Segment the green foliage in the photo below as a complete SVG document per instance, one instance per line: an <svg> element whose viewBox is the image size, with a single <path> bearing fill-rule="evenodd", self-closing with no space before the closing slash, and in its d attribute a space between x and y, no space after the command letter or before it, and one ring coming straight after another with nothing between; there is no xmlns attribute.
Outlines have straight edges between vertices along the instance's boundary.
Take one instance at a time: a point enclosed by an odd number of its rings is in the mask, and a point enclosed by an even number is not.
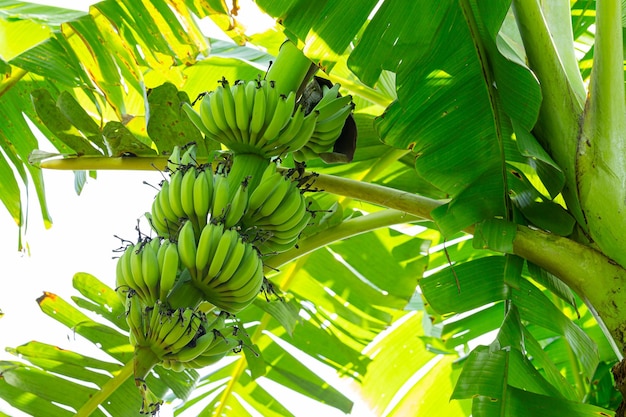
<svg viewBox="0 0 626 417"><path fill-rule="evenodd" d="M172 373L159 368L149 377L152 391L178 404L177 415L248 415L250 408L265 416L296 415L265 382L269 381L348 414L355 406L343 387L327 383L316 368L324 364L348 381L375 415L462 416L611 415L621 399L609 372L624 341L616 337L625 310L606 294L619 295L613 276L589 260L590 252L608 266L616 263L594 250L603 246L608 227L618 237L624 228L622 218L586 223L584 212L603 213L602 203L579 200L575 153L586 92L582 81L590 80L607 47L593 47L596 2L558 2L541 10L520 2L501 0L486 5L475 0L432 2L411 0L355 3L257 0L259 6L283 25L248 38L223 1L155 1L150 10L141 2L104 0L85 13L9 1L0 6L0 25L16 41L0 46L0 70L5 76L0 84L0 199L20 228L25 226L25 200L19 187L34 185L45 221L49 224L41 169L26 162L39 143L26 120L30 120L63 156L143 156L167 154L175 145L204 141L180 107L201 93L215 88L220 78L251 80L264 73L284 36L299 41L305 54L354 97L359 136L353 163L331 165L311 160L306 168L334 178L354 180L312 195L313 208L320 211L297 248L275 258L277 270L267 275L286 300L260 298L239 316L251 326L241 330L249 349L201 372ZM110 360L101 360L34 341L9 350L22 358L1 363L0 398L30 415L70 415L63 405L85 414L101 405L110 415L129 415L139 408L140 397L128 373L131 353L123 307L108 284L80 272L74 278L74 305L49 292L38 300L42 311L98 346ZM583 255L557 270L545 259L566 250L557 236L582 244ZM549 233L531 243L552 242L551 252L543 256L520 250L519 230L538 237L538 229ZM243 46L205 37L194 17L209 18ZM586 120L605 125L602 139L611 144L617 123L602 117L603 101L597 99ZM386 186L374 189L381 195L353 198L357 184ZM426 200L434 209L423 219L380 207L385 206L417 214ZM602 194L623 186L602 176ZM424 198L405 206L399 196ZM590 276L597 280L593 294L587 294ZM595 319L609 317L607 333ZM554 46L541 43L544 34L552 35ZM216 148L214 144L198 151L203 157ZM75 173L80 190L86 172ZM590 237L599 239L594 249L587 247ZM572 23L558 20L565 9ZM574 62L574 44L583 58ZM612 250L621 249L619 241L607 244ZM621 49L624 41L607 36Z"/></svg>

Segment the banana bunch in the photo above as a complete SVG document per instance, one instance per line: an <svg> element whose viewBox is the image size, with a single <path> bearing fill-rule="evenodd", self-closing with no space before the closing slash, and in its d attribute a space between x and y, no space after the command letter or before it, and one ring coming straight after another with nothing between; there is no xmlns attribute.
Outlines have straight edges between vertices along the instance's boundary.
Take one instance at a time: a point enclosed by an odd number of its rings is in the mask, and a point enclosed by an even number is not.
<svg viewBox="0 0 626 417"><path fill-rule="evenodd" d="M179 372L187 368L199 369L210 364L215 363L238 347L240 343L239 340L231 336L225 336L226 331L233 327L224 325L229 313L221 312L214 319L213 323L206 325L206 331L178 352L165 354L160 365L166 368Z"/></svg>
<svg viewBox="0 0 626 417"><path fill-rule="evenodd" d="M138 243L128 245L116 265L116 290L121 298L131 292L141 299L144 304L153 305L158 302L164 302L175 284L178 276L180 263L177 244L169 241L158 238L150 239L146 238Z"/></svg>
<svg viewBox="0 0 626 417"><path fill-rule="evenodd" d="M248 208L241 222L243 230L247 230L250 239L261 253L266 254L285 251L294 247L301 233L311 220L310 214L307 210L308 203L296 184L277 170L276 163L270 163L263 173L259 185L251 192Z"/></svg>
<svg viewBox="0 0 626 417"><path fill-rule="evenodd" d="M183 225L179 234L178 246L182 265L189 270L194 284L203 294L206 301L229 313L234 314L242 310L250 304L260 292L263 281L263 263L255 247L250 243L244 242L237 228L226 229L224 224L207 224L197 237L189 221Z"/></svg>
<svg viewBox="0 0 626 417"><path fill-rule="evenodd" d="M189 220L193 223L194 229L198 232L209 222L222 223L227 227L237 226L247 208L248 198L248 185L245 179L238 187L231 186L230 181L225 173L214 173L210 166L184 165L172 173L170 181L164 180L152 204L151 212L146 214L152 227L159 236L172 238L176 238L184 221Z"/></svg>
<svg viewBox="0 0 626 417"><path fill-rule="evenodd" d="M286 96L278 94L274 86L274 82L265 80L237 81L232 85L223 77L220 85L205 97L200 104L199 115L190 107L184 108L192 121L206 136L223 144L236 153L255 153L267 158L282 155L299 149L307 143L316 126L317 112L306 114L302 106L296 106L296 92L291 92Z"/></svg>
<svg viewBox="0 0 626 417"><path fill-rule="evenodd" d="M340 84L335 83L331 89L325 85L321 86L323 95L321 99L310 112L313 113L318 113L316 125L314 130L308 142L298 150L294 151L294 159L301 161L317 158L320 153L326 152L332 147L342 131L346 120L354 108L354 104L350 95L342 96L339 93Z"/></svg>
<svg viewBox="0 0 626 417"><path fill-rule="evenodd" d="M227 323L229 313L223 312L216 315L209 321L206 315L197 309L187 308L172 310L159 303L147 307L135 295L129 295L126 304L127 311L126 318L130 328L130 340L135 349L135 364L145 364L139 374L141 380L154 365L159 364L169 369L182 370L180 364L192 361L202 356L207 358L211 357L216 361L231 351L239 342L231 337L222 337L232 326ZM194 367L200 365L201 361L187 367Z"/></svg>

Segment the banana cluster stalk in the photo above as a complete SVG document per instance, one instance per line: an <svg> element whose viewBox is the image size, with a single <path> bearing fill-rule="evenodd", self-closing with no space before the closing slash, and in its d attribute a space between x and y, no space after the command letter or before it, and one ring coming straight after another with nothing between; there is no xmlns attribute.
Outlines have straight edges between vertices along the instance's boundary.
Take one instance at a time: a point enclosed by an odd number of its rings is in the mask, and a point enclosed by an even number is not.
<svg viewBox="0 0 626 417"><path fill-rule="evenodd" d="M318 113L316 125L314 130L306 144L299 149L293 152L294 159L301 161L318 158L319 153L327 152L332 147L341 133L347 118L354 109L354 104L350 95L342 96L339 93L340 84L334 84L332 89L323 84L322 89L323 94L321 99L312 110L311 113Z"/></svg>
<svg viewBox="0 0 626 417"><path fill-rule="evenodd" d="M267 158L282 155L298 150L308 142L317 124L318 112L305 113L304 108L296 103L295 91L283 96L274 88L274 82L263 80L239 81L231 85L224 77L220 85L204 97L200 105L199 114L189 106L184 107L191 120L208 138L218 141L236 153L255 153Z"/></svg>
<svg viewBox="0 0 626 417"><path fill-rule="evenodd" d="M180 233L178 246L182 265L190 271L194 285L202 292L206 301L231 314L235 314L244 309L259 295L264 277L262 260L254 246L248 242L244 242L238 230L233 228L227 229L221 224L207 224L198 236L189 222L182 226Z"/></svg>
<svg viewBox="0 0 626 417"><path fill-rule="evenodd" d="M247 210L242 220L242 228L248 234L248 238L257 248L261 253L266 254L281 252L288 250L295 246L303 230L311 221L311 216L307 209L308 203L296 184L276 169L276 163L270 163L264 172L259 184L251 194Z"/></svg>

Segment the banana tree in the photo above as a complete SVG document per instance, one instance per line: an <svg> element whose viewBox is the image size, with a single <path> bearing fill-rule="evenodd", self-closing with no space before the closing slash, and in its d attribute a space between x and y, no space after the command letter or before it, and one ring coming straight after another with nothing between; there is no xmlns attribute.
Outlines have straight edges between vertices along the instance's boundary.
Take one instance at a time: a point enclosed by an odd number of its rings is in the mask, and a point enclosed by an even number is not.
<svg viewBox="0 0 626 417"><path fill-rule="evenodd" d="M359 2L256 1L258 6L277 21L275 29L249 37L237 20L237 3L155 1L148 3L106 1L92 5L88 14L12 1L2 4L2 26L16 41L3 46L0 68L5 75L0 85L2 201L20 228L26 221L18 183L35 185L45 222L49 222L43 188L44 168L73 169L78 189L100 169L165 169L175 148L197 143L197 160L209 159L221 148L210 127L198 122L192 103L198 94L219 89L219 80L254 80L285 73L278 49L286 37L303 53L287 63L298 86L312 68L353 98L357 142L281 159L282 170L315 178L306 190L316 221L301 234L296 247L263 258L272 289L237 314L243 344L249 347L208 367L175 370L157 366L144 376L155 401L176 402L178 414L249 415L252 408L264 416L294 414L264 385L267 380L348 413L354 403L305 364L304 355L331 367L351 382L374 415L522 416L551 415L622 415L624 324L622 281L626 278L621 215L624 184L624 83L621 3L615 0L569 2L473 1L367 1ZM47 292L38 301L42 311L98 345L111 359L103 361L34 341L9 350L21 358L1 363L0 398L32 415L127 415L141 409L142 399L132 380L133 365L126 306L115 293L116 279L79 273L72 282L81 295L69 303ZM213 20L235 43L205 37L198 25L198 18ZM26 119L32 122L58 150L58 154L42 153Z"/></svg>

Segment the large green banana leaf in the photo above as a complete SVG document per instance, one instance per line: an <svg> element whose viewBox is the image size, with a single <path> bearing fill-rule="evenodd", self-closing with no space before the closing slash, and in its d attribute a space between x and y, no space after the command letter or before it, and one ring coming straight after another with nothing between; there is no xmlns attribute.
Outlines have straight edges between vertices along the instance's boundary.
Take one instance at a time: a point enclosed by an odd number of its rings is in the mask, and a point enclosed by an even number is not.
<svg viewBox="0 0 626 417"><path fill-rule="evenodd" d="M305 53L355 98L359 136L354 161L334 166L311 160L307 167L318 172L380 185L438 200L429 220L410 219L372 203L317 192L312 198L321 210L332 210L308 230L302 245L312 251L294 260L285 255L270 280L284 292L284 300L260 298L240 315L248 348L204 371L176 374L159 368L151 377L152 390L174 404L179 415L300 415L286 404L290 393L302 394L316 404L350 414L356 398L376 416L513 416L560 415L611 415L622 397L613 387L609 370L617 357L589 308L556 276L512 254L512 224L530 225L558 235L569 236L579 218L575 207L566 206L560 193L568 188L566 174L534 134L543 98L542 87L530 69L510 1L432 1L397 0L353 2L342 1L258 0L257 4L282 25L248 38L233 9L223 1L104 1L95 4L85 13L9 0L0 3L0 24L7 41L0 43L0 147L0 199L18 226L25 226L27 199L20 190L35 189L46 225L52 224L45 201L44 176L36 164L50 155L32 152L41 147L27 120L33 123L61 154L150 157L202 137L176 105L215 87L219 78L250 79L265 71L285 36L300 42ZM37 301L44 313L96 344L111 360L100 360L35 341L10 349L17 359L1 363L0 399L29 415L106 415L135 415L141 397L128 377L131 352L121 305L109 283L81 273L74 276L74 286L82 295L69 303L49 292ZM571 6L572 34L583 57L579 62L582 80L590 76L595 2L581 1ZM212 21L238 44L205 37L197 18ZM350 397L343 386L328 383L320 371L329 367L359 394ZM506 221L481 223L474 238L466 233L475 224L495 218ZM75 172L78 193L82 188L86 172ZM548 22L555 15L545 6ZM555 46L566 51L559 37Z"/></svg>

